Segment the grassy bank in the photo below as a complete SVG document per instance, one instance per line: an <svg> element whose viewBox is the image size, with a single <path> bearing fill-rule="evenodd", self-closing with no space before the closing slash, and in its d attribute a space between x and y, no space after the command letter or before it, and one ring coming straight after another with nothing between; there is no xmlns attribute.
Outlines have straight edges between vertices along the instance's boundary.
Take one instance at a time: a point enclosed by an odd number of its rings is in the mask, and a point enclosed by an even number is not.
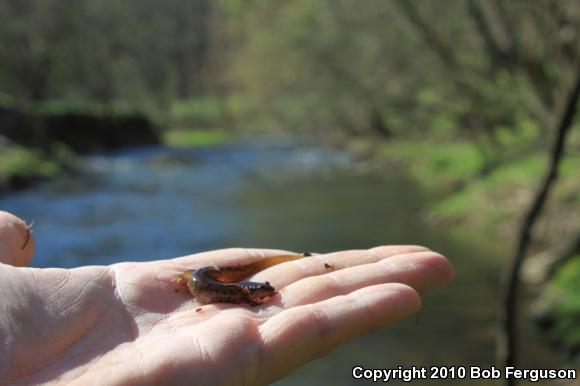
<svg viewBox="0 0 580 386"><path fill-rule="evenodd" d="M481 232L493 237L509 240L513 238L521 217L546 170L547 155L546 146L523 154L515 160L498 164L483 174L480 172L486 168L481 153L472 142L454 139L449 141L409 140L389 141L382 149L384 155L401 162L408 169L411 176L424 188L434 192L440 197L432 209L432 215L437 219L462 225L474 232ZM580 204L580 181L577 177L580 169L580 152L576 151L580 144L578 129L570 142L570 149L561 165L558 183L551 197L540 225L541 232L537 236L542 244L552 242L556 234L562 236L573 235L573 228L569 214Z"/></svg>
<svg viewBox="0 0 580 386"><path fill-rule="evenodd" d="M58 177L66 171L75 169L79 164L77 154L84 154L93 152L110 151L131 146L142 146L158 143L157 133L149 118L137 111L112 107L96 103L70 100L55 100L40 102L33 102L8 96L0 93L0 192L7 192L30 186L37 182Z"/></svg>
<svg viewBox="0 0 580 386"><path fill-rule="evenodd" d="M580 296L577 295L580 293L580 253L575 255L565 264L560 268L554 278L549 284L544 294L543 301L547 308L546 312L549 318L549 326L547 334L550 342L558 346L564 346L570 354L577 355L580 351Z"/></svg>
<svg viewBox="0 0 580 386"><path fill-rule="evenodd" d="M153 110L147 115L140 111L120 106L110 106L92 102L76 100L50 100L42 102L32 102L11 97L0 93L0 192L7 192L30 186L39 181L56 178L73 164L74 153L82 154L98 151L109 151L128 146L140 146L155 143L155 136L159 133L159 143L171 146L209 146L218 145L229 141L233 138L229 131L217 128L226 120L223 103L219 98L209 97L175 101L165 113ZM155 122L154 128L150 123Z"/></svg>
<svg viewBox="0 0 580 386"><path fill-rule="evenodd" d="M5 193L31 186L39 182L60 177L74 165L80 165L78 157L68 148L64 145L55 145L48 152L15 144L0 136L0 193ZM177 129L170 129L162 132L161 140L164 145L182 147L194 147L213 146L227 143L233 139L232 135L224 130L208 129L189 130Z"/></svg>
<svg viewBox="0 0 580 386"><path fill-rule="evenodd" d="M0 193L4 193L15 190L28 187L36 183L47 180L56 178L72 168L71 166L76 158L70 151L64 147L56 147L50 156L45 153L38 150L27 148L13 144L0 137Z"/></svg>
<svg viewBox="0 0 580 386"><path fill-rule="evenodd" d="M452 140L413 140L392 140L382 146L381 155L397 160L406 167L412 177L424 188L434 193L438 198L431 208L430 219L436 222L442 222L457 226L463 230L497 240L509 251L517 235L523 215L527 209L547 167L547 143L533 151L523 152L509 162L499 163L485 173L480 172L486 169L485 158L472 141ZM577 237L580 226L580 217L574 216L580 204L580 150L580 133L578 127L572 134L568 144L568 151L561 165L559 178L539 222L535 228L532 254L557 249ZM560 268L543 289L540 301L545 307L551 321L546 337L571 351L580 350L580 254L572 257Z"/></svg>
<svg viewBox="0 0 580 386"><path fill-rule="evenodd" d="M191 147L214 146L226 143L233 139L232 135L225 130L215 129L166 129L162 135L162 142L166 145L180 147Z"/></svg>

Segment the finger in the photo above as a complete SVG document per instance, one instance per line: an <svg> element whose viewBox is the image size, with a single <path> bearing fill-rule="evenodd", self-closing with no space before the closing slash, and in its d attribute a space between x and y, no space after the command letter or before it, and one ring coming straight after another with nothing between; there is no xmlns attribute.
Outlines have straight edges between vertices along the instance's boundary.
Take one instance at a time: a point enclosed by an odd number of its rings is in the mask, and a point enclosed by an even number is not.
<svg viewBox="0 0 580 386"><path fill-rule="evenodd" d="M397 255L428 251L425 247L412 245L404 246L395 245L393 246L384 246L373 248L366 250L357 250L341 251L329 254L312 256L275 266L261 272L254 276L252 280L261 281L268 281L275 284L276 288L281 288L289 284L310 276L320 275L328 272L358 265L372 263L397 256Z"/></svg>
<svg viewBox="0 0 580 386"><path fill-rule="evenodd" d="M0 211L0 262L16 266L26 266L30 261L34 253L35 246L34 239L31 228L22 220L8 212Z"/></svg>
<svg viewBox="0 0 580 386"><path fill-rule="evenodd" d="M382 284L361 289L344 296L334 297L324 301L292 308L274 316L258 328L264 342L261 357L265 376L264 383L268 383L287 374L308 361L328 353L341 344L362 333L374 330L406 317L420 309L420 298L412 288L401 284Z"/></svg>
<svg viewBox="0 0 580 386"><path fill-rule="evenodd" d="M386 247L380 247L362 251L345 251L332 254L312 256L276 266L265 270L256 276L257 281L262 277L273 277L277 279L277 283L281 287L286 283L294 282L299 278L328 271L324 263L329 262L338 267L342 267L374 261L400 253L427 249L423 247L413 246L390 246ZM229 248L204 252L168 260L155 261L150 263L157 267L157 274L155 278L170 286L175 276L189 269L193 269L209 265L217 265L223 267L249 264L271 256L299 254L288 250L266 249Z"/></svg>
<svg viewBox="0 0 580 386"><path fill-rule="evenodd" d="M327 273L322 275L308 277L291 284L279 290L281 296L280 302L284 308L321 301L333 297L347 294L364 287L387 283L401 283L412 287L420 293L442 285L451 280L452 276L452 270L450 265L444 257L432 251L426 251L394 256L388 259L381 260L375 263L361 265Z"/></svg>

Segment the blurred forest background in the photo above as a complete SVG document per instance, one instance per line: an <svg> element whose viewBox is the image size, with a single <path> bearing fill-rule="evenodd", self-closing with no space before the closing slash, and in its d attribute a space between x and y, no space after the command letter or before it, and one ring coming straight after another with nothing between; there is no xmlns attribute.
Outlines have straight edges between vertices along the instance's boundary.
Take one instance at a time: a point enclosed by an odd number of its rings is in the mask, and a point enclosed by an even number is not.
<svg viewBox="0 0 580 386"><path fill-rule="evenodd" d="M294 0L285 2L226 0L111 1L0 0L0 136L0 184L7 190L68 171L79 153L114 146L110 143L97 146L68 139L67 133L49 129L55 125L66 126L83 119L98 128L103 124L118 131L146 127L144 143L159 142L176 145L202 145L222 143L240 135L260 133L309 136L329 146L343 147L379 162L384 159L399 161L418 184L440 197L430 210L431 221L456 225L510 245L517 237L519 225L546 169L551 143L580 69L580 3L576 0L478 0L416 1ZM576 122L569 135L558 179L534 233L530 264L524 267L526 281L542 285L542 308L551 310L539 319L551 328L551 337L574 353L580 352L580 131Z"/></svg>

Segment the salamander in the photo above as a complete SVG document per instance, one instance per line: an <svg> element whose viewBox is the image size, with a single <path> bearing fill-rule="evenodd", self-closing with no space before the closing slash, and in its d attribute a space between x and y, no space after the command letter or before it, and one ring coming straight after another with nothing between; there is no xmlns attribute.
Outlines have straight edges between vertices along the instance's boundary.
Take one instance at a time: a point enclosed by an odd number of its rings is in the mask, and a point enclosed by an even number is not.
<svg viewBox="0 0 580 386"><path fill-rule="evenodd" d="M206 266L186 271L175 279L179 287L186 287L200 304L223 303L244 304L255 306L261 304L262 300L277 294L276 289L268 282L263 282L242 281L248 277L264 269L281 263L298 259L312 255L309 253L293 255L280 255L268 257L249 264L226 267L212 266Z"/></svg>

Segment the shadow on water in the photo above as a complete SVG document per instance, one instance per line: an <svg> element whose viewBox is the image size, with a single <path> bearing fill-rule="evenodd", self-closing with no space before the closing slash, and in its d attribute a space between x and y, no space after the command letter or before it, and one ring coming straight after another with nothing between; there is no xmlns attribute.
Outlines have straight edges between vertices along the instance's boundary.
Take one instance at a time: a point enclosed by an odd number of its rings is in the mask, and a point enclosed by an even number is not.
<svg viewBox="0 0 580 386"><path fill-rule="evenodd" d="M206 250L235 246L282 248L297 251L330 251L338 249L366 248L383 244L423 244L446 255L456 268L456 279L452 284L425 296L423 308L418 319L414 317L390 328L358 338L325 358L309 364L277 385L312 384L358 385L372 382L351 379L351 369L358 364L366 368L387 368L440 365L451 366L492 366L494 362L493 332L498 295L500 257L491 242L479 238L453 235L449 230L424 222L424 211L429 199L394 166L374 172L347 153L281 143L255 143L200 149L179 149L155 148L87 158L86 172L79 176L0 199L0 207L35 223L38 251L32 264L39 266L75 267L80 265L163 259ZM447 380L435 384L465 384L466 380ZM490 381L467 380L469 384L495 384Z"/></svg>

